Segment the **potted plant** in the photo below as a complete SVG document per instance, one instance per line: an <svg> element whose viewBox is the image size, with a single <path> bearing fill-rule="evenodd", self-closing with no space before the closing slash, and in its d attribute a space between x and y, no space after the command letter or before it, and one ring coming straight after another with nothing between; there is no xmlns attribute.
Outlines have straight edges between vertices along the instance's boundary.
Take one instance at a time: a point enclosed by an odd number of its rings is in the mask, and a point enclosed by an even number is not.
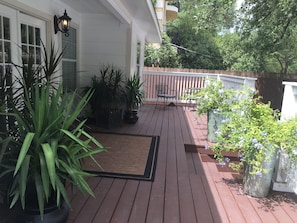
<svg viewBox="0 0 297 223"><path fill-rule="evenodd" d="M279 150L277 154L277 160L274 173L273 180L273 189L277 190L286 191L288 190L289 192L293 191L297 194L297 176L296 172L297 164L297 117L293 117L286 119L281 119L281 128L279 131L278 137L279 137L281 142ZM277 186L280 182L281 187Z"/></svg>
<svg viewBox="0 0 297 223"><path fill-rule="evenodd" d="M51 76L55 70L57 59L52 53L46 65L40 65L35 70L30 61L20 67L22 71L15 84L17 94L13 96L13 107L7 112L0 112L0 116L9 117L15 121L13 123L6 121L7 132L1 132L0 141L1 148L0 153L0 194L5 194L4 201L10 208L21 209L16 221L33 222L66 222L70 203L66 190L66 184L72 184L83 192L94 195L85 178L93 175L82 170L82 160L86 157L90 157L94 154L104 151L104 147L84 130L84 121L78 121L79 115L90 99L92 92L88 92L77 104L75 100L77 93L64 94L60 83L55 89L50 81L42 75L46 73L40 73L36 76L41 70L50 68L51 72L45 75ZM97 147L91 149L91 143Z"/></svg>
<svg viewBox="0 0 297 223"><path fill-rule="evenodd" d="M238 164L233 164L233 168L239 170L242 166L244 171L243 180L243 191L247 194L256 197L265 197L269 192L273 170L275 164L276 152L280 145L281 139L279 136L279 132L281 129L281 125L279 121L279 113L271 108L269 104L265 104L260 102L259 98L254 98L246 97L231 106L232 112L228 113L216 135L217 142L212 148L217 159L224 164L226 159L223 155L222 151L230 151L237 152L241 162Z"/></svg>
<svg viewBox="0 0 297 223"><path fill-rule="evenodd" d="M144 95L144 93L141 88L143 84L144 83L140 81L140 79L139 75L135 75L127 79L125 86L126 92L126 109L124 117L125 121L129 123L136 123L138 119L138 109L142 102Z"/></svg>
<svg viewBox="0 0 297 223"><path fill-rule="evenodd" d="M96 125L107 128L111 128L119 126L121 124L124 102L125 98L124 79L124 75L122 70L112 65L103 65L100 70L100 74L98 76L94 75L91 81L91 85L84 88L83 93L88 92L90 89L94 92L90 100L90 105L94 118L95 116Z"/></svg>
<svg viewBox="0 0 297 223"><path fill-rule="evenodd" d="M226 115L226 113L230 112L230 105L235 102L239 99L237 91L232 88L225 88L222 81L214 80L211 79L206 81L206 86L196 93L195 97L198 98L197 103L198 106L197 111L198 114L207 114L207 118L208 122L207 121L208 131L208 141L212 142L216 142L216 137L215 132L219 130L222 121Z"/></svg>

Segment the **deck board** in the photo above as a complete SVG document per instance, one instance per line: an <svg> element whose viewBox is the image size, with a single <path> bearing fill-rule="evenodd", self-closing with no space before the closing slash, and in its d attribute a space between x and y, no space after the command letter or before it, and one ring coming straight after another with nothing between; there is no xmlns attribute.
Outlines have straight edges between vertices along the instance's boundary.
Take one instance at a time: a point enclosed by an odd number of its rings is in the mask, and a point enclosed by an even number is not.
<svg viewBox="0 0 297 223"><path fill-rule="evenodd" d="M261 223L262 221L255 209L253 205L250 202L247 196L241 193L237 186L232 187L231 185L230 189L230 193L231 192L243 215L247 223ZM222 175L224 178L225 179L229 180L230 178L232 181L232 177L231 173L229 173L223 172Z"/></svg>
<svg viewBox="0 0 297 223"><path fill-rule="evenodd" d="M87 180L93 190L96 198L82 194L74 190L67 189L71 199L72 208L67 223L95 222L130 223L196 223L218 223L241 222L253 223L296 222L297 214L296 195L280 193L280 197L263 199L252 198L243 194L240 190L240 186L230 183L234 176L229 172L220 172L214 162L206 155L191 151L185 152L185 144L193 144L202 146L211 144L207 141L207 134L206 115L199 116L188 108L146 104L141 107L138 123L134 124L124 124L120 127L108 131L123 133L146 135L159 135L160 139L155 178L154 182L95 177Z"/></svg>
<svg viewBox="0 0 297 223"><path fill-rule="evenodd" d="M126 180L118 179L116 180L114 180L109 190L104 199L104 201L101 205L97 212L92 221L95 222L105 223L110 222L115 209L116 209L117 205L118 202L122 193L124 187L126 183Z"/></svg>
<svg viewBox="0 0 297 223"><path fill-rule="evenodd" d="M209 203L207 199L207 195L203 184L202 179L199 175L193 174L191 174L190 177L192 191L194 203L194 206L197 218L197 222L206 222L210 223L214 222L211 211L209 207L210 204Z"/></svg>
<svg viewBox="0 0 297 223"><path fill-rule="evenodd" d="M116 209L114 213L110 222L113 223L115 223L128 222L130 217L130 212L132 208L133 204L136 194L138 186L139 186L139 182L134 180L128 180L126 183Z"/></svg>
<svg viewBox="0 0 297 223"><path fill-rule="evenodd" d="M109 190L114 180L110 178L103 178L94 190L95 196L95 198L89 196L87 203L85 204L79 213L75 220L75 222L85 222L85 223L89 222L93 222L93 219L98 210L103 202L106 194ZM101 179L97 178L95 178L99 180Z"/></svg>
<svg viewBox="0 0 297 223"><path fill-rule="evenodd" d="M196 215L194 207L194 203L192 194L191 190L189 174L188 169L188 165L184 148L183 134L181 126L181 120L179 112L174 112L173 116L171 119L170 132L174 134L170 138L170 142L174 144L168 148L172 147L171 151L176 154L174 160L176 164L176 169L175 182L177 180L177 193L179 201L180 222L190 222L192 223L196 222ZM173 213L175 212L170 212Z"/></svg>
<svg viewBox="0 0 297 223"><path fill-rule="evenodd" d="M168 132L167 136L168 134L167 141L168 146L166 161L166 179L164 209L164 222L169 222L176 223L180 222L179 209L179 205L178 196L176 196L178 193L177 172L176 151L176 144L174 139L175 131L174 125L176 121L173 112L170 112L168 116L168 128L172 130ZM177 213L179 214L172 215L172 213Z"/></svg>

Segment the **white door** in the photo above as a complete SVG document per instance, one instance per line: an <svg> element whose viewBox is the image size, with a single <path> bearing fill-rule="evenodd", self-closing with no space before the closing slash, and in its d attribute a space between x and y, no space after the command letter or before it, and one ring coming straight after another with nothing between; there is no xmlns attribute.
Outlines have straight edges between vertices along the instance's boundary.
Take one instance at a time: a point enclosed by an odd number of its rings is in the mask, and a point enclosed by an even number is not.
<svg viewBox="0 0 297 223"><path fill-rule="evenodd" d="M18 54L17 51L18 38L17 37L17 11L7 7L0 5L0 62L0 87L2 91L10 89L13 81L12 72L12 67L11 62L16 60Z"/></svg>
<svg viewBox="0 0 297 223"><path fill-rule="evenodd" d="M13 90L12 85L15 79L14 75L18 75L18 70L17 72L11 62L22 66L21 59L26 59L24 52L26 52L34 58L35 64L41 64L41 58L42 48L41 41L45 42L46 25L45 21L23 14L16 10L0 4L0 111L10 109L10 96ZM0 131L5 131L6 125L10 118L2 116L0 120Z"/></svg>
<svg viewBox="0 0 297 223"><path fill-rule="evenodd" d="M45 39L46 33L45 29L46 25L45 21L41 20L25 14L20 13L20 34L19 41L22 51L22 58L25 63L27 62L29 57L33 59L35 65L36 64L41 64L42 60L41 56L42 54L42 43L46 44Z"/></svg>

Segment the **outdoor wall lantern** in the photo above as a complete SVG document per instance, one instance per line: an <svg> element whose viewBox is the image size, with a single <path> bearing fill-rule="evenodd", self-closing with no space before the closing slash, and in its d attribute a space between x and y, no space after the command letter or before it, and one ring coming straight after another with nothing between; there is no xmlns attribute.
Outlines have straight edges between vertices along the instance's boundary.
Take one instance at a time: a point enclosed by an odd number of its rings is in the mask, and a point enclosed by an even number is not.
<svg viewBox="0 0 297 223"><path fill-rule="evenodd" d="M58 18L57 16L54 16L54 30L56 35L58 31L60 31L66 35L64 36L69 36L68 30L69 32L69 26L71 19L67 14L66 10L66 8L63 16L62 14L62 16Z"/></svg>

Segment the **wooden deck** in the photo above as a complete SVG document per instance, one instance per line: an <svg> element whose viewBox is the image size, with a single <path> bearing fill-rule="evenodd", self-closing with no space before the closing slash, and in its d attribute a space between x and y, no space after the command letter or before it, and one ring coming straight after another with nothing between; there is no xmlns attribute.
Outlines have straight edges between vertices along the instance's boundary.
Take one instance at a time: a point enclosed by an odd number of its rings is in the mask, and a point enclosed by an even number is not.
<svg viewBox="0 0 297 223"><path fill-rule="evenodd" d="M185 151L185 144L207 146L206 135L206 116L198 116L188 108L164 106L144 105L141 110L139 121L134 125L125 125L112 131L116 132L155 135L160 135L160 142L156 172L154 182L94 177L87 180L95 193L96 199L76 192L71 193L72 210L68 218L68 223L85 223L89 222L100 223L108 222L131 223L157 223L161 222L170 223L220 223L231 222L242 223L261 222L265 223L280 222L286 223L297 222L297 201L295 195L284 193L272 193L268 198L262 199L253 198L242 194L240 185L229 171L219 171L217 164L210 159L203 159L203 154Z"/></svg>

